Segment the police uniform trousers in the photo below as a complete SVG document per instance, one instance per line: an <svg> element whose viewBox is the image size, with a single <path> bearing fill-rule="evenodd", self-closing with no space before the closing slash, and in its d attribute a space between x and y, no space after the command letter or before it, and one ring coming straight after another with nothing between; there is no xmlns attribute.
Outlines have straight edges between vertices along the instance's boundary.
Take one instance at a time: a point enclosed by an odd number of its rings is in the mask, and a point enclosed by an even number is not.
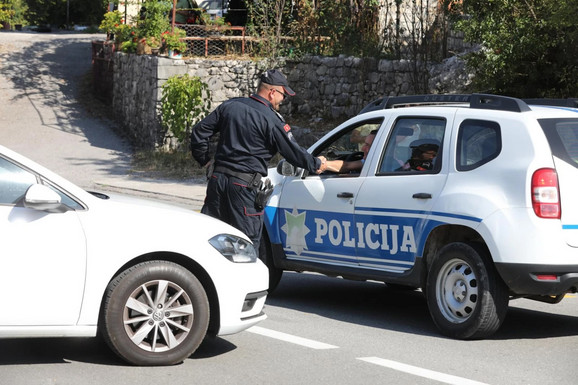
<svg viewBox="0 0 578 385"><path fill-rule="evenodd" d="M255 209L255 201L257 190L248 186L247 182L233 176L224 174L219 172L214 172L209 179L207 189L205 201L201 211L202 213L219 219L231 225L246 234L253 243L258 254L259 251L260 239L263 223L263 211Z"/></svg>

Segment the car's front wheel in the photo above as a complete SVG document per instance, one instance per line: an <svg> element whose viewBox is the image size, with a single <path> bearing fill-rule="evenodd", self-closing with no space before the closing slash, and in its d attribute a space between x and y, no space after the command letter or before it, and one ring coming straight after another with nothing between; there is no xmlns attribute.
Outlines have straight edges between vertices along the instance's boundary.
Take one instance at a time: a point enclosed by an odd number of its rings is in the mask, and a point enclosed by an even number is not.
<svg viewBox="0 0 578 385"><path fill-rule="evenodd" d="M429 269L426 292L427 303L433 320L442 333L452 338L465 339L484 338L496 332L506 316L509 299L507 288L490 262L486 252L480 245L456 242L443 247Z"/></svg>
<svg viewBox="0 0 578 385"><path fill-rule="evenodd" d="M151 366L170 365L181 362L193 353L199 346L206 334L209 320L209 305L206 293L201 283L191 272L179 265L165 261L150 261L139 264L127 269L110 282L107 290L103 309L101 327L104 338L113 351L126 361L135 365Z"/></svg>
<svg viewBox="0 0 578 385"><path fill-rule="evenodd" d="M267 266L269 274L269 282L268 293L271 294L277 287L282 277L283 270L275 267L272 254L271 245L267 234L263 231L259 247L259 257L263 263Z"/></svg>

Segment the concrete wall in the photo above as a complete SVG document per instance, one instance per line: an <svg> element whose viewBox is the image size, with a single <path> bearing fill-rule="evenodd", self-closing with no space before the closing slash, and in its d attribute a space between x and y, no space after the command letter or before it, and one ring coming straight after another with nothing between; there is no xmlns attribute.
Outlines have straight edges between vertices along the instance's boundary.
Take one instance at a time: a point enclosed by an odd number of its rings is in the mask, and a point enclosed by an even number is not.
<svg viewBox="0 0 578 385"><path fill-rule="evenodd" d="M177 60L154 56L114 53L113 110L116 119L124 129L127 136L136 147L152 149L164 145L166 133L161 129L158 115L162 85L170 76L188 74L192 76L199 76L209 87L212 97L212 109L230 97L248 96L255 91L259 75L268 65L264 62L245 60L211 60L203 59ZM298 114L306 118L320 117L345 120L357 114L367 103L384 96L415 94L416 64L406 60L399 61L355 58L343 56L335 57L323 57L311 56L298 61L284 60L278 66L288 78L290 85L298 93L283 104L281 112L286 117ZM439 64L427 66L428 93L461 93L469 83L470 78L465 69L464 63L456 56Z"/></svg>

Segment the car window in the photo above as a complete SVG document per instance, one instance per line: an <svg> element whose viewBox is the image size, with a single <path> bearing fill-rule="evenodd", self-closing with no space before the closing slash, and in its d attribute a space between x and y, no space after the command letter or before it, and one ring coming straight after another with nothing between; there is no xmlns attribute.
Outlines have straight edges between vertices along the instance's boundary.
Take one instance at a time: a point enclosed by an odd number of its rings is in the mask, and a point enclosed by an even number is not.
<svg viewBox="0 0 578 385"><path fill-rule="evenodd" d="M29 187L37 182L36 176L11 162L3 158L0 158L0 204L5 205L13 205L18 203L23 197Z"/></svg>
<svg viewBox="0 0 578 385"><path fill-rule="evenodd" d="M15 205L20 203L24 197L29 187L34 184L39 183L37 176L23 168L3 158L0 158L0 205ZM57 193L61 198L61 202L72 209L83 209L84 207L75 200L47 181L43 181L43 184L47 186Z"/></svg>
<svg viewBox="0 0 578 385"><path fill-rule="evenodd" d="M438 172L441 166L441 146L444 136L446 127L446 123L445 119L433 118L411 117L401 117L395 123L388 139L379 169L379 174L417 173L430 172Z"/></svg>
<svg viewBox="0 0 578 385"><path fill-rule="evenodd" d="M84 207L79 203L75 200L63 192L55 186L48 182L44 181L45 185L50 188L59 195L61 199L61 203L62 203L72 209L77 210L84 209Z"/></svg>
<svg viewBox="0 0 578 385"><path fill-rule="evenodd" d="M367 136L371 133L377 131L385 118L381 118L372 119L356 123L339 131L338 133L327 140L316 150L314 155L319 156L323 156L330 160L342 160L348 162L361 161L364 157L363 149ZM353 176L360 173L361 169L352 172Z"/></svg>
<svg viewBox="0 0 578 385"><path fill-rule="evenodd" d="M457 148L457 165L456 167L458 171L467 171L472 170L481 166L496 158L501 151L501 133L499 124L495 122L469 119L463 121L459 128Z"/></svg>
<svg viewBox="0 0 578 385"><path fill-rule="evenodd" d="M578 119L543 119L539 121L549 142L553 155L564 160L578 169Z"/></svg>

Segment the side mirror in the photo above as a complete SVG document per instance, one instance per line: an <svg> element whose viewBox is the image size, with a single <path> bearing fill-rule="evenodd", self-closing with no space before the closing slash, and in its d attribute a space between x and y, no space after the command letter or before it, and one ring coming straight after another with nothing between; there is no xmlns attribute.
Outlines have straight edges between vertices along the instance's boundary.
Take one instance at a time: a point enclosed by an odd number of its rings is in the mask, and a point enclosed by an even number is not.
<svg viewBox="0 0 578 385"><path fill-rule="evenodd" d="M287 176L294 176L296 171L294 166L292 165L284 159L283 159L278 163L277 167L277 171L280 175Z"/></svg>
<svg viewBox="0 0 578 385"><path fill-rule="evenodd" d="M41 211L58 212L63 212L67 211L67 207L61 203L61 196L45 185L37 184L29 186L24 198L24 207Z"/></svg>

